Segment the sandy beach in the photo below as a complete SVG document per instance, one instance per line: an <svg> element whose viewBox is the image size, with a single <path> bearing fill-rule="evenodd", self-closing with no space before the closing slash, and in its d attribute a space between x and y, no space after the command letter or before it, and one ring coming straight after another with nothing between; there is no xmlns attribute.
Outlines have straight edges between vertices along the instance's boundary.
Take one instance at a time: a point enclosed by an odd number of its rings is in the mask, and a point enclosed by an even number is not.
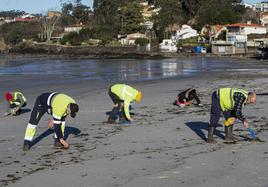
<svg viewBox="0 0 268 187"><path fill-rule="evenodd" d="M27 108L32 109L35 99L41 92L56 91L66 93L74 98L81 107L76 119L68 118L66 132L71 146L69 150L65 150L53 148L52 131L47 130L47 121L52 117L45 115L37 126L36 143L29 152L22 152L22 146L25 129L31 113L27 111L20 116L1 118L0 123L0 186L25 187L46 187L50 186L61 187L108 187L112 186L135 187L229 187L268 187L268 147L267 143L244 141L241 136L248 136L248 132L242 128L242 122L235 124L234 134L243 141L233 145L224 144L224 126L218 127L216 139L219 143L212 145L205 143L209 118L211 92L221 87L237 87L249 90L255 90L259 93L268 92L268 72L252 69L252 71L242 72L217 72L197 75L192 77L134 82L126 82L144 93L144 98L142 103L134 105L134 122L130 125L105 124L108 116L104 113L111 110L113 105L108 95L108 86L116 82L87 81L71 82L54 83L53 78L64 80L64 77L38 75L34 76L3 76L1 83L1 92L14 89L22 90L28 98ZM268 141L268 113L267 102L268 96L258 96L256 105L246 106L243 111L247 117L251 126L256 130L257 136L262 140ZM178 91L190 87L197 88L203 107L190 106L185 108L181 108L172 105ZM38 80L47 79L46 83L39 84ZM1 98L0 106L4 104ZM223 117L219 123L223 124Z"/></svg>

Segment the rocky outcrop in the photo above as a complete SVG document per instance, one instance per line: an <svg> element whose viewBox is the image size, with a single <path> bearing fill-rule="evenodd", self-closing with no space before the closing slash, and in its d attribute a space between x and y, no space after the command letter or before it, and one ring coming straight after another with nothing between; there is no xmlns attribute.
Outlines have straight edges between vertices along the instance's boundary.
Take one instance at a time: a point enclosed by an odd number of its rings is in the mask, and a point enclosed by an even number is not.
<svg viewBox="0 0 268 187"><path fill-rule="evenodd" d="M9 47L7 46L9 45L6 45L3 38L1 36L0 39L0 53L7 52Z"/></svg>
<svg viewBox="0 0 268 187"><path fill-rule="evenodd" d="M131 57L135 58L142 57L151 57L151 54L146 52L141 52L137 51L136 47L134 46L127 47L117 46L83 46L68 46L53 44L42 43L38 43L30 41L24 41L10 49L11 54L12 53L29 54L42 54L61 55L76 56L80 56L82 55L97 58L127 58Z"/></svg>

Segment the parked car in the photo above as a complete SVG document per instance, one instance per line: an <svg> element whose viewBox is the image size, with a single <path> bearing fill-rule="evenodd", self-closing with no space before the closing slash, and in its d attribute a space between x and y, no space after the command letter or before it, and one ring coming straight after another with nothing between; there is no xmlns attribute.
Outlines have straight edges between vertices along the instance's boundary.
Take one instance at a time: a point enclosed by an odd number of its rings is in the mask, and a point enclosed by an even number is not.
<svg viewBox="0 0 268 187"><path fill-rule="evenodd" d="M268 48L259 48L256 53L256 58L259 59L268 59Z"/></svg>

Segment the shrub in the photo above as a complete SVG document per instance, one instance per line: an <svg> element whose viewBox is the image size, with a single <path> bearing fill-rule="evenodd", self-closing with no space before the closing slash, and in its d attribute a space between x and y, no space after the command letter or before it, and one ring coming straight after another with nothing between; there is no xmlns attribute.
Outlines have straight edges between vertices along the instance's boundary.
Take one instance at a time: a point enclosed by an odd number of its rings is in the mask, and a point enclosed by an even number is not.
<svg viewBox="0 0 268 187"><path fill-rule="evenodd" d="M135 44L137 45L144 46L149 43L149 40L146 38L139 38L135 40Z"/></svg>
<svg viewBox="0 0 268 187"><path fill-rule="evenodd" d="M0 32L3 37L6 44L16 45L24 39L36 39L39 33L39 26L37 22L15 22L13 23L7 23L1 26L0 28Z"/></svg>

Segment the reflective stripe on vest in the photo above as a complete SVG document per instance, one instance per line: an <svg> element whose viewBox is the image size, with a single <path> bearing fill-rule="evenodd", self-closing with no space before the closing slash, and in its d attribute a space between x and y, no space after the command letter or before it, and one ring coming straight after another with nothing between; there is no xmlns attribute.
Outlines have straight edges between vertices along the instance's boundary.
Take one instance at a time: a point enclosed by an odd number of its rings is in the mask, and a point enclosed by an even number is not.
<svg viewBox="0 0 268 187"><path fill-rule="evenodd" d="M10 104L14 104L19 105L20 103L18 101L18 95L22 95L21 96L24 102L26 102L26 99L24 95L20 92L14 92L13 95L13 99L10 101L9 102Z"/></svg>
<svg viewBox="0 0 268 187"><path fill-rule="evenodd" d="M51 100L54 95L58 93L56 92L54 92L50 94L47 101L48 108L47 112L48 114L52 114L52 106L51 102L53 102Z"/></svg>

